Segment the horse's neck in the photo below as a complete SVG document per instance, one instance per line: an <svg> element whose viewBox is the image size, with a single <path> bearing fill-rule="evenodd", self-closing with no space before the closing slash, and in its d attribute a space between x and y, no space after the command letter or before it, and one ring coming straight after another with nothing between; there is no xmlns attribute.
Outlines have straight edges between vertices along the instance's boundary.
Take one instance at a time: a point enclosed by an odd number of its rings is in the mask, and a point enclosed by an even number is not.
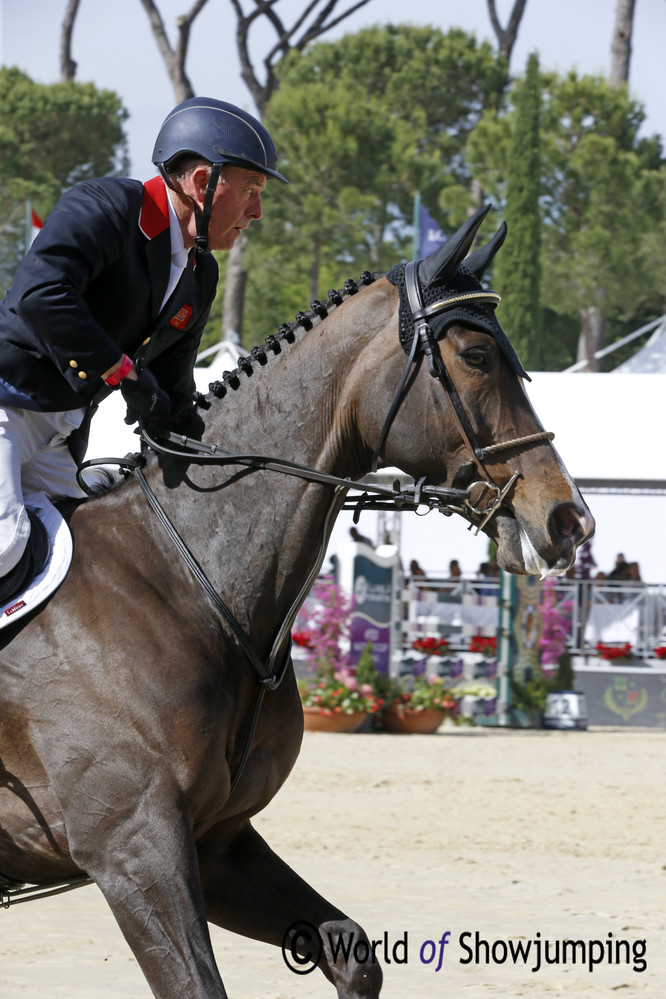
<svg viewBox="0 0 666 999"><path fill-rule="evenodd" d="M227 598L244 626L249 627L258 618L271 619L284 614L293 603L324 547L343 497L327 487L271 471L256 471L246 474L239 466L223 469L190 469L190 476L199 484L228 483L218 492L203 494L180 487L170 501L176 520L187 523L187 535L215 588ZM251 377L240 371L238 388L229 390L223 399L212 399L204 439L235 451L283 458L340 476L357 477L368 471L368 450L361 445L355 413L354 367L365 339L349 313L357 317L363 312L362 303L351 300L309 331L300 330L293 344L284 344L280 356L269 358L265 366L255 365Z"/></svg>

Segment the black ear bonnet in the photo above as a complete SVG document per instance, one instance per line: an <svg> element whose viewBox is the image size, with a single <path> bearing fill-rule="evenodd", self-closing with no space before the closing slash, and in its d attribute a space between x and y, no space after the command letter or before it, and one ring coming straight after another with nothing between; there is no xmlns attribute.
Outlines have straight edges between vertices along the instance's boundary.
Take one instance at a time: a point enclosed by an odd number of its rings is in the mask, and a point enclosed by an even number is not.
<svg viewBox="0 0 666 999"><path fill-rule="evenodd" d="M458 297L484 291L479 278L503 241L505 228L498 233L487 247L477 251L468 258L474 269L464 263L456 263L455 244L464 249L470 233L473 241L476 230L487 213L489 206L471 219L441 247L418 265L419 284L423 308ZM452 325L464 326L490 335L516 374L529 380L516 352L496 318L494 303L485 300L459 302L453 301L428 319L428 324L437 340L444 336L448 327ZM405 262L394 266L386 275L387 279L398 288L400 298L399 335L401 345L406 354L410 353L415 326L405 287ZM433 280L424 281L424 263L430 271L437 270ZM447 260L446 249L450 244L454 244Z"/></svg>

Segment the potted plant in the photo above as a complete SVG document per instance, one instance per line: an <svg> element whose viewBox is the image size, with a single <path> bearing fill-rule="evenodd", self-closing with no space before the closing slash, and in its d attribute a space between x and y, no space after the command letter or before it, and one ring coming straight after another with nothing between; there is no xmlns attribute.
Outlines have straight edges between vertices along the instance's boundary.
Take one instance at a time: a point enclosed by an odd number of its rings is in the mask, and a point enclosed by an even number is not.
<svg viewBox="0 0 666 999"><path fill-rule="evenodd" d="M495 658L497 654L497 636L485 636L475 635L470 640L469 648L470 652L480 654L486 659Z"/></svg>
<svg viewBox="0 0 666 999"><path fill-rule="evenodd" d="M381 711L380 723L385 731L393 733L409 733L430 734L436 731L447 717L457 720L459 709L459 700L454 697L440 676L420 676L407 677L394 682Z"/></svg>
<svg viewBox="0 0 666 999"><path fill-rule="evenodd" d="M377 712L382 703L371 682L360 676L348 663L348 656L343 647L348 642L350 617L352 603L332 580L324 579L316 582L313 592L315 603L311 610L302 609L297 620L300 626L292 631L292 641L305 650L308 675L299 679L298 686L303 708L305 729L310 730L337 732L351 732L359 729L367 717Z"/></svg>
<svg viewBox="0 0 666 999"><path fill-rule="evenodd" d="M347 732L356 731L363 723L368 715L375 714L382 705L369 684L360 684L353 670L343 667L329 675L323 674L311 681L299 681L299 688L303 709L306 729L314 731Z"/></svg>
<svg viewBox="0 0 666 999"><path fill-rule="evenodd" d="M441 637L427 636L422 636L413 641L411 647L416 651L428 657L441 657L446 655L448 648L448 643L447 639Z"/></svg>
<svg viewBox="0 0 666 999"><path fill-rule="evenodd" d="M616 665L630 662L633 656L631 643L604 643L600 641L596 643L595 650L599 657Z"/></svg>

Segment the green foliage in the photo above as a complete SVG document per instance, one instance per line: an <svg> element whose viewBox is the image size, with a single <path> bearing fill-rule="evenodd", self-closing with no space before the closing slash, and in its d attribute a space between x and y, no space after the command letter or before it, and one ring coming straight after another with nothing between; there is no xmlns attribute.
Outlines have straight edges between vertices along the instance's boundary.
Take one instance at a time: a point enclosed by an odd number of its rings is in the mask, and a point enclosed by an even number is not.
<svg viewBox="0 0 666 999"><path fill-rule="evenodd" d="M97 90L93 85L70 82L51 85L37 84L16 68L0 68L0 209L4 223L0 231L0 286L3 293L25 251L25 226L26 204L30 199L38 216L46 216L65 189L85 178L127 172L126 141L122 126L127 115L116 93Z"/></svg>
<svg viewBox="0 0 666 999"><path fill-rule="evenodd" d="M539 370L541 366L540 252L541 238L541 221L539 207L541 160L540 143L540 98L538 58L530 55L524 80L517 82L514 88L514 112L509 125L508 165L506 184L506 217L512 220L512 237L497 258L494 281L502 290L502 320L524 365L529 370Z"/></svg>
<svg viewBox="0 0 666 999"><path fill-rule="evenodd" d="M574 689L574 674L570 652L565 652L560 656L556 670L551 675L538 667L534 674L523 683L513 680L511 684L511 703L514 708L525 711L536 711L542 713L545 709L548 694Z"/></svg>
<svg viewBox="0 0 666 999"><path fill-rule="evenodd" d="M252 233L247 257L248 283L246 298L246 342L256 342L310 303L367 269L383 270L410 253L414 193L420 189L425 202L435 207L443 190L455 189L454 208L439 212L442 224L452 229L463 220L469 202L465 144L484 107L499 105L507 76L505 63L494 55L490 46L457 29L445 35L433 28L374 27L331 43L318 43L301 54L292 52L280 65L280 85L270 102L265 121L277 144L281 166L291 185L270 185L264 200L265 218Z"/></svg>
<svg viewBox="0 0 666 999"><path fill-rule="evenodd" d="M625 87L613 88L602 77L580 76L572 72L561 78L549 73L540 75L541 107L541 184L539 197L542 241L541 262L542 275L541 304L544 310L544 358L554 368L550 350L562 350L551 320L555 315L564 318L569 328L578 328L581 309L596 305L606 320L616 324L611 334L619 336L640 324L634 319L646 310L659 314L664 284L664 268L648 235L663 226L665 170L658 138L641 139L638 134L645 115L640 105L629 96ZM468 142L469 164L492 199L507 215L510 241L521 220L508 216L506 178L509 173L511 124L517 113L521 82L517 82L511 92L508 112L486 113ZM575 361L575 339L573 348L565 363Z"/></svg>

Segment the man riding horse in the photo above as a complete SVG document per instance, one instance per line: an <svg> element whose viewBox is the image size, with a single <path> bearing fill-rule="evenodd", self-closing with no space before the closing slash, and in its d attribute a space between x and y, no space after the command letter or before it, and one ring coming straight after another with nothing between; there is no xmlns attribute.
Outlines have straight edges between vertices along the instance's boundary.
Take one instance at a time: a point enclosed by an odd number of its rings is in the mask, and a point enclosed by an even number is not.
<svg viewBox="0 0 666 999"><path fill-rule="evenodd" d="M140 419L151 434L171 428L195 437L200 421L192 400L194 363L216 289L219 268L209 250L229 250L242 231L262 215L261 196L269 177L287 182L278 171L275 144L262 124L242 109L214 99L193 98L175 107L161 126L152 157L161 174L144 184L135 180L109 177L79 183L59 200L19 268L13 285L0 305L0 605L11 600L45 567L49 554L49 536L30 503L30 494L42 490L48 497L84 497L75 475L85 452L90 421L101 400L119 386L128 407L127 423Z"/></svg>

